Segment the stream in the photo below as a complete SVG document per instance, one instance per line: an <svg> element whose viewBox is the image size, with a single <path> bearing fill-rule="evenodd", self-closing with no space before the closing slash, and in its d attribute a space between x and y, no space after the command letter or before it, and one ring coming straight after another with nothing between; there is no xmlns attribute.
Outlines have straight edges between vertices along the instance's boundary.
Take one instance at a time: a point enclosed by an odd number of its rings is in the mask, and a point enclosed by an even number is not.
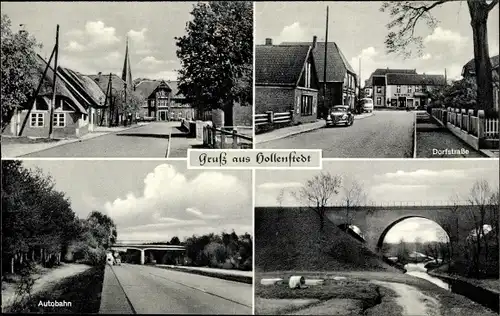
<svg viewBox="0 0 500 316"><path fill-rule="evenodd" d="M443 279L431 276L427 273L427 269L424 267L427 262L422 263L409 263L404 266L407 271L406 274L427 280L442 288L466 297L498 313L499 313L499 295L493 292L483 288L475 286L469 283L460 280L448 279L446 283Z"/></svg>
<svg viewBox="0 0 500 316"><path fill-rule="evenodd" d="M406 274L410 275L427 280L446 290L451 290L451 286L450 285L439 278L435 277L432 276L427 273L427 269L425 268L425 264L427 264L427 262L422 262L424 263L408 263L403 267L407 270Z"/></svg>

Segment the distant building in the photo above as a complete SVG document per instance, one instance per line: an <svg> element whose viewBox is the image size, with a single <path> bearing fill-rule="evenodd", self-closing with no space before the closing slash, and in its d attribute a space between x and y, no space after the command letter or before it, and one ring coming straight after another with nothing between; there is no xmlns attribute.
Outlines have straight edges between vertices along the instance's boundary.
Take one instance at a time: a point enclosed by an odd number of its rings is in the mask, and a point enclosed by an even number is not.
<svg viewBox="0 0 500 316"><path fill-rule="evenodd" d="M303 45L273 45L272 39L266 39L266 45L257 45L255 49L255 114L261 114L270 111L277 113L292 112L292 123L304 123L317 121L317 107L319 86L316 63L312 53L313 49L309 44Z"/></svg>
<svg viewBox="0 0 500 316"><path fill-rule="evenodd" d="M494 109L499 110L500 89L499 88L499 54L490 58L492 68L493 90L493 105ZM463 66L462 70L462 74L461 74L463 78L475 78L475 60L471 59L468 63Z"/></svg>
<svg viewBox="0 0 500 316"><path fill-rule="evenodd" d="M429 96L427 92L430 92L434 88L446 85L444 75L412 74L400 74L390 73L386 75L387 84L386 87L386 101L389 106L394 107L402 107L417 108L420 106L426 106L429 102ZM381 104L380 100L374 100L375 104L379 105Z"/></svg>
<svg viewBox="0 0 500 316"><path fill-rule="evenodd" d="M171 121L185 119L189 119L190 120L195 118L195 110L187 103L185 97L177 91L178 81L173 81L141 79L135 84L134 90L143 98L144 102L141 108L140 116L152 117L156 120L161 121Z"/></svg>
<svg viewBox="0 0 500 316"><path fill-rule="evenodd" d="M338 46L335 42L328 42L327 51L326 80L324 79L325 59L325 42L317 42L317 38L315 35L312 42L284 42L283 45L311 45L316 66L319 83L319 99L318 104L321 112L335 105L349 105L353 110L356 103L356 92L358 88L358 82L357 75ZM325 82L326 81L326 100L323 101Z"/></svg>
<svg viewBox="0 0 500 316"><path fill-rule="evenodd" d="M445 77L442 75L422 74L418 74L415 69L376 69L371 75L366 84L372 88L372 97L375 107L407 107L414 108L427 105L429 101L428 96L428 92L437 87L445 85Z"/></svg>

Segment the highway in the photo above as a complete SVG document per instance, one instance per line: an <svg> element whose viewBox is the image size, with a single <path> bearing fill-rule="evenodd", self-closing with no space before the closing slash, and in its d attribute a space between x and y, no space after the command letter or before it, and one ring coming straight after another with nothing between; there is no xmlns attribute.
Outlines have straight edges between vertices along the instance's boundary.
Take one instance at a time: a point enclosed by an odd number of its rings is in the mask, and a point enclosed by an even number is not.
<svg viewBox="0 0 500 316"><path fill-rule="evenodd" d="M124 305L128 303L131 308L129 313L148 314L158 313L169 314L252 314L252 285L248 284L165 269L149 266L124 264L120 266L114 266L110 269L106 268L106 274L110 273L115 275L119 286L106 286L106 279L103 288L103 294L100 313L125 312L129 306L120 306L121 311L117 311L117 303ZM105 279L113 276L106 275Z"/></svg>

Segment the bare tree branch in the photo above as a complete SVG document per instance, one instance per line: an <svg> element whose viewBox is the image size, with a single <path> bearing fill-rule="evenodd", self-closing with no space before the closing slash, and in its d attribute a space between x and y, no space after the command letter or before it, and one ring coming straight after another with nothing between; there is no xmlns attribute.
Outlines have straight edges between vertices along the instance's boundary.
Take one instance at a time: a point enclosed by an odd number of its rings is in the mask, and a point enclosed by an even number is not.
<svg viewBox="0 0 500 316"><path fill-rule="evenodd" d="M498 0L494 0L488 5L487 6L487 10L490 11L497 5L499 1Z"/></svg>

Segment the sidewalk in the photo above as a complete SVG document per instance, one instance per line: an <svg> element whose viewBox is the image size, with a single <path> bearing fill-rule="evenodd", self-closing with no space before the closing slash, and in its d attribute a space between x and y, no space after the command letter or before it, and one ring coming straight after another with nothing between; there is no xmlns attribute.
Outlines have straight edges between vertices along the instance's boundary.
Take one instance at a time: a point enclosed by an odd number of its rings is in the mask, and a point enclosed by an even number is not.
<svg viewBox="0 0 500 316"><path fill-rule="evenodd" d="M146 125L147 124L139 124L127 127L96 127L93 132L88 133L79 138L69 138L36 143L36 138L30 138L35 142L29 143L16 143L16 137L8 137L2 136L2 140L1 149L2 153L1 157L5 159L10 159L30 154L36 152L71 143L80 142L102 136L136 128Z"/></svg>
<svg viewBox="0 0 500 316"><path fill-rule="evenodd" d="M286 127L278 129L265 133L255 136L255 144L267 142L272 141L291 136L298 134L307 132L319 129L325 126L325 120L320 119L315 122ZM373 112L371 113L367 113L355 115L354 119L357 120L363 119L375 115Z"/></svg>
<svg viewBox="0 0 500 316"><path fill-rule="evenodd" d="M171 265L157 264L156 266L160 268L169 269L190 273L196 274L223 279L239 282L253 284L253 271L246 271L223 269L209 268L199 267L177 266Z"/></svg>

